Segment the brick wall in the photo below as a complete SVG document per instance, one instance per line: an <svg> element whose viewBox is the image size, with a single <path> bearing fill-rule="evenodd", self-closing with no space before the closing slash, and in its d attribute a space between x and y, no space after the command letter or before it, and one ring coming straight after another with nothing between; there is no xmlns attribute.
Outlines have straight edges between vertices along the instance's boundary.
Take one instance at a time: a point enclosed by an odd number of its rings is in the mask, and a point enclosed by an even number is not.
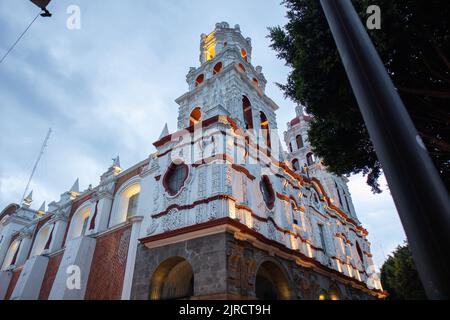
<svg viewBox="0 0 450 320"><path fill-rule="evenodd" d="M9 300L11 296L21 273L22 269L17 269L13 271L13 274L5 296L5 299L3 300Z"/></svg>
<svg viewBox="0 0 450 320"><path fill-rule="evenodd" d="M49 260L48 264L39 295L39 300L47 300L54 282L57 272L63 256L64 252L62 252L49 258Z"/></svg>
<svg viewBox="0 0 450 320"><path fill-rule="evenodd" d="M121 297L127 257L131 231L131 225L98 237L90 271L85 298L87 300L119 300Z"/></svg>

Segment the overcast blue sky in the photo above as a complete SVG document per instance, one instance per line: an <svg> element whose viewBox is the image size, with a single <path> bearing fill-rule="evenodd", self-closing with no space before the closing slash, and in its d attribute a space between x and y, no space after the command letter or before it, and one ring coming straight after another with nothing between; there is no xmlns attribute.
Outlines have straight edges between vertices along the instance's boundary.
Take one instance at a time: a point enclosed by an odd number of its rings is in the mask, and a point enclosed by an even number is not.
<svg viewBox="0 0 450 320"><path fill-rule="evenodd" d="M38 208L42 202L56 200L79 176L81 189L97 184L100 176L111 163L111 158L120 153L122 167L127 168L145 158L155 150L152 144L158 137L166 121L171 131L175 130L178 107L174 100L188 89L185 78L190 66L198 66L200 34L212 31L216 22L227 21L230 25L239 24L244 35L252 38L254 65L261 65L268 82L266 92L280 107L277 117L280 134L286 129L286 123L295 116L295 104L285 99L275 83L284 83L289 71L270 48L267 27L286 24L285 9L278 0L250 1L156 0L93 0L87 1L53 0L49 7L54 16L50 19L39 17L19 44L0 66L0 208L20 199L43 140L49 127L54 130L31 187L35 191L33 207ZM350 177L349 186L358 215L368 231L376 263L380 266L386 255L405 239L389 190L374 196L361 176ZM0 56L4 53L39 11L29 0L0 0ZM71 4L81 7L81 30L70 30L66 27L67 9Z"/></svg>

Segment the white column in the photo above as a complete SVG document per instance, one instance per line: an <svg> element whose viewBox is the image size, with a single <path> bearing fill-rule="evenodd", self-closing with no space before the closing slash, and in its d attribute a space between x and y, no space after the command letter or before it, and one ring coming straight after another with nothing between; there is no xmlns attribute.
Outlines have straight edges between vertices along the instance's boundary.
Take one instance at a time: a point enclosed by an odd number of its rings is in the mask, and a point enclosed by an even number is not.
<svg viewBox="0 0 450 320"><path fill-rule="evenodd" d="M12 272L10 271L0 271L0 300L4 300L7 291L12 277Z"/></svg>
<svg viewBox="0 0 450 320"><path fill-rule="evenodd" d="M61 249L63 242L65 233L67 228L67 224L68 224L67 220L60 219L56 221L53 229L52 240L50 244L49 251L50 253L58 250Z"/></svg>
<svg viewBox="0 0 450 320"><path fill-rule="evenodd" d="M0 247L0 269L2 265L3 265L5 257L6 257L9 247L11 243L11 236L12 232L10 232L9 228L5 227L3 230L3 238Z"/></svg>
<svg viewBox="0 0 450 320"><path fill-rule="evenodd" d="M11 296L11 300L38 300L40 291L47 267L49 258L44 256L34 256L26 262Z"/></svg>
<svg viewBox="0 0 450 320"><path fill-rule="evenodd" d="M96 244L96 240L88 236L83 236L71 240L67 243L62 260L60 265L52 288L49 296L49 300L80 300L84 299L87 287L88 278L90 273L92 260ZM68 286L68 280L73 279L79 276L80 288L73 288Z"/></svg>
<svg viewBox="0 0 450 320"><path fill-rule="evenodd" d="M143 220L143 216L132 216L127 219L132 223L132 228L129 246L128 251L126 267L123 285L122 295L121 300L129 300L130 298L134 271L138 242L140 231L141 225Z"/></svg>

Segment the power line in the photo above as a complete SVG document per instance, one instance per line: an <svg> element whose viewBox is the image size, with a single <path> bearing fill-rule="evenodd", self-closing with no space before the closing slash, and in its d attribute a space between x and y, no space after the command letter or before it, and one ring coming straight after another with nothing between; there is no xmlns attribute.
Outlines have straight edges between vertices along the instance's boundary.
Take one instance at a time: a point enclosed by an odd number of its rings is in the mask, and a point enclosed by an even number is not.
<svg viewBox="0 0 450 320"><path fill-rule="evenodd" d="M41 10L36 16L22 33L14 43L0 60L0 64L2 63L9 54L14 48L21 39L29 29L39 16L40 15L42 11Z"/></svg>

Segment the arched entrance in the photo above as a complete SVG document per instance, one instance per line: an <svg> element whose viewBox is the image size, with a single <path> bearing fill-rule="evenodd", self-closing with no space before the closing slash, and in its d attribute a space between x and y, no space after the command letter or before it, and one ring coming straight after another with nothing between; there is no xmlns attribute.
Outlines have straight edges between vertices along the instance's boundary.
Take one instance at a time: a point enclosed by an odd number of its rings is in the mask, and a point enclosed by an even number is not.
<svg viewBox="0 0 450 320"><path fill-rule="evenodd" d="M188 299L194 295L194 277L193 270L189 262L180 257L171 257L160 264L152 276L150 287L150 300L165 300Z"/></svg>
<svg viewBox="0 0 450 320"><path fill-rule="evenodd" d="M255 286L255 290L256 298L262 300L286 300L290 298L289 284L287 278L281 268L275 263L271 261L266 261L261 264L258 270L256 275Z"/></svg>
<svg viewBox="0 0 450 320"><path fill-rule="evenodd" d="M320 295L319 296L319 300L339 300L341 299L341 295L339 289L335 286L331 286L327 292L322 291Z"/></svg>

